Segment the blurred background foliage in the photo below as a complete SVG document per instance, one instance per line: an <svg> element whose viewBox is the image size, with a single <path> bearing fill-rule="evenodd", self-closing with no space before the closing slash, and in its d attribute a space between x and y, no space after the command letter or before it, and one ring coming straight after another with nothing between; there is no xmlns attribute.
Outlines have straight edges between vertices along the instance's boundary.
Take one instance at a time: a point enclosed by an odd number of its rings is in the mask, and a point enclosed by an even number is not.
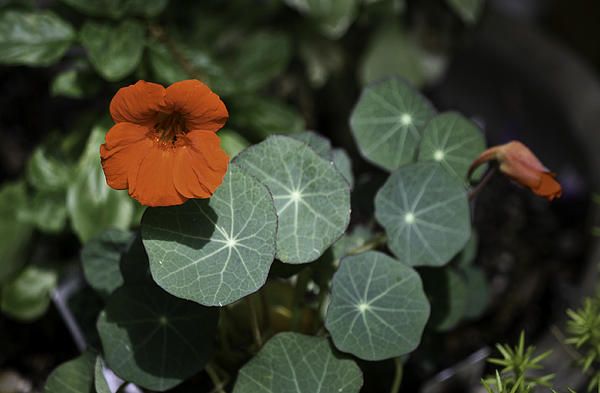
<svg viewBox="0 0 600 393"><path fill-rule="evenodd" d="M351 152L355 173L374 172L357 180L353 216L354 223L368 224L365 218L373 216L371 203L374 186L384 178L359 159L349 135L347 117L363 85L397 73L432 95L458 53L472 42L480 19L492 7L479 0L21 0L0 0L0 139L0 311L0 369L8 363L39 384L56 364L74 356L76 350L56 311L49 308L51 293L61 280L79 266L80 245L109 228L126 229L137 227L144 209L124 192L107 188L99 161L98 148L111 124L107 106L117 89L141 79L166 84L195 77L204 81L223 98L231 115L225 130L220 131L223 147L232 155L272 134L316 130ZM585 56L591 64L600 65L600 49L589 38L597 28L598 5L582 0L565 2L505 1L501 8L519 7L523 15L543 7L544 11L528 20L543 27ZM504 194L510 206L486 218L489 225L517 237L523 234L510 223L526 221L515 209L526 210L539 238L545 236L545 228L561 227L537 205ZM483 312L482 298L464 299L463 273L479 275L478 283L483 282L482 272L458 263L444 274L454 278L458 301L453 308L470 319ZM72 308L82 310L80 317L95 321L98 300L86 291L72 299ZM494 272L502 276L506 255L497 251L512 239L483 240L483 248L498 240L487 254L497 253L498 267ZM424 364L418 377L426 376L451 360L419 360ZM496 333L507 327L510 311L500 306L499 323L487 321ZM580 239L565 261L581 257L587 244ZM447 349L474 332L466 328L443 346ZM453 328L461 318L446 314L445 329ZM570 218L576 231L581 229L584 212ZM425 355L438 345L438 336L424 343ZM489 197L488 204L499 205L497 197ZM44 316L38 323L24 325L15 322L32 322ZM575 29L572 20L582 21Z"/></svg>

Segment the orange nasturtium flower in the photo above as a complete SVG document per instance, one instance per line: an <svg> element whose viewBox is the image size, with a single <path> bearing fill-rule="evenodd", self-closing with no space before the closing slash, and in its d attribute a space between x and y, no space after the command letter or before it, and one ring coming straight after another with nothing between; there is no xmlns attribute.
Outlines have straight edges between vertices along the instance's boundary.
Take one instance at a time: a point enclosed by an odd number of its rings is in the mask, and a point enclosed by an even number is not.
<svg viewBox="0 0 600 393"><path fill-rule="evenodd" d="M523 144L517 141L513 141L506 144L493 147L486 150L474 161L469 170L469 177L477 167L484 163L493 160L498 160L500 171L518 183L529 188L535 194L547 198L549 201L561 196L562 192L561 186L555 179L555 174L549 171L529 149Z"/></svg>
<svg viewBox="0 0 600 393"><path fill-rule="evenodd" d="M158 84L141 81L120 89L113 98L110 105L111 115L116 124L107 133L105 142L100 148L102 165L108 185L115 189L127 189L131 196L145 206L162 206L179 205L192 198L209 198L222 181L228 166L228 157L221 147L216 132L223 127L228 118L228 113L223 101L204 84L197 80L185 80L173 84L166 88Z"/></svg>

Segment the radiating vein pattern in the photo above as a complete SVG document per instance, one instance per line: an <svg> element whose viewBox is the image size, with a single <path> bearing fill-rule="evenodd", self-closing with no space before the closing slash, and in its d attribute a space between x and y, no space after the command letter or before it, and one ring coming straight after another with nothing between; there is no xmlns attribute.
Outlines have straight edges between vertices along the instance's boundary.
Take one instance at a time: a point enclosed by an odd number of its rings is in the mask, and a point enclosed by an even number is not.
<svg viewBox="0 0 600 393"><path fill-rule="evenodd" d="M232 163L222 183L210 200L191 200L180 206L149 209L142 221L142 237L149 257L152 276L161 287L176 296L196 301L205 305L223 305L231 303L259 289L265 282L270 266L274 259L277 218L271 195L262 184Z"/></svg>
<svg viewBox="0 0 600 393"><path fill-rule="evenodd" d="M238 155L234 161L245 171L259 179L269 190L273 196L278 218L277 243L277 258L286 263L305 263L315 260L334 242L343 234L348 224L350 215L350 200L349 185L331 163L318 156L307 144L285 136L272 136L261 143L250 147Z"/></svg>
<svg viewBox="0 0 600 393"><path fill-rule="evenodd" d="M412 162L416 159L417 150L425 124L434 116L435 112L428 100L401 78L396 77L379 82L364 89L351 116L350 123L352 131L360 152L366 160L387 170L392 171L404 164Z"/></svg>
<svg viewBox="0 0 600 393"><path fill-rule="evenodd" d="M445 264L464 247L470 236L471 229L469 208L467 196L463 183L448 174L441 166L433 162L423 162L402 167L392 174L378 192L375 199L375 218L385 228L388 238L388 244L392 252L403 262L413 266L426 265L439 266Z"/></svg>
<svg viewBox="0 0 600 393"><path fill-rule="evenodd" d="M423 132L423 136L420 143L418 160L436 162L443 167L452 175L464 182L470 165L485 148L485 142L483 134L476 124L466 118L458 113L448 112L436 116L429 122Z"/></svg>
<svg viewBox="0 0 600 393"><path fill-rule="evenodd" d="M354 361L347 359L341 359L334 355L330 343L326 338L309 336L290 332L279 334L270 339L256 356L240 370L233 393L328 393L332 392L347 393L358 393L363 383L362 373Z"/></svg>
<svg viewBox="0 0 600 393"><path fill-rule="evenodd" d="M335 273L332 283L331 302L328 307L325 324L337 348L366 360L380 360L400 356L410 352L418 346L425 325L429 316L430 308L419 275L410 267L382 253L370 251L359 255L342 258L339 270Z"/></svg>
<svg viewBox="0 0 600 393"><path fill-rule="evenodd" d="M100 315L97 326L108 366L122 378L151 390L164 391L178 384L203 368L210 356L218 319L218 309L205 307L198 304L171 296L149 280L146 284L120 287L109 297L106 308Z"/></svg>

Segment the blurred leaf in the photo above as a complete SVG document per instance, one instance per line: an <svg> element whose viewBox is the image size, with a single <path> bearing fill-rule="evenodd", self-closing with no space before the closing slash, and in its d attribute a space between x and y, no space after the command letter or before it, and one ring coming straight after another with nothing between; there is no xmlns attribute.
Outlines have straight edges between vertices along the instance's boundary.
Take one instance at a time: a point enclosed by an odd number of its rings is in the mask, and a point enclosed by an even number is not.
<svg viewBox="0 0 600 393"><path fill-rule="evenodd" d="M474 262L477 255L479 244L478 234L472 229L470 238L465 246L461 252L456 256L455 261L457 266L461 268L465 268L469 266Z"/></svg>
<svg viewBox="0 0 600 393"><path fill-rule="evenodd" d="M27 203L27 197L24 182L16 183L4 183L0 189L0 285L8 279L24 265L26 261L26 253L28 248L32 246L28 244L32 233L32 226L28 223L19 220L19 211L23 210Z"/></svg>
<svg viewBox="0 0 600 393"><path fill-rule="evenodd" d="M44 393L63 393L67 392L88 393L95 393L93 384L94 374L94 362L97 356L88 350L80 356L70 361L64 363L57 367L49 376L46 382Z"/></svg>
<svg viewBox="0 0 600 393"><path fill-rule="evenodd" d="M309 336L290 332L278 333L268 341L256 356L247 363L240 371L232 393L287 393L291 392L304 393L328 393L333 392L358 393L363 383L362 372L353 360L340 358L335 354L326 338Z"/></svg>
<svg viewBox="0 0 600 393"><path fill-rule="evenodd" d="M465 306L464 317L470 319L474 319L480 317L487 307L489 300L489 286L484 273L482 269L476 266L470 266L462 269L462 272L466 282L466 302Z"/></svg>
<svg viewBox="0 0 600 393"><path fill-rule="evenodd" d="M304 263L314 261L345 232L350 216L350 199L349 186L340 173L328 162L320 157L304 143L285 136L272 136L259 144L249 147L237 156L234 161L245 171L254 176L266 186L273 196L278 216L277 247L277 259L287 263Z"/></svg>
<svg viewBox="0 0 600 393"><path fill-rule="evenodd" d="M336 39L341 37L345 33L356 17L358 13L358 0L284 0L286 4L296 9L303 14L314 20L319 26L322 32L330 38Z"/></svg>
<svg viewBox="0 0 600 393"><path fill-rule="evenodd" d="M415 39L395 24L387 24L378 29L372 37L361 61L360 72L361 79L364 84L380 80L385 77L400 75L418 87L438 78L446 67L446 61L443 56L426 51Z"/></svg>
<svg viewBox="0 0 600 393"><path fill-rule="evenodd" d="M344 63L344 52L337 42L324 40L320 41L316 40L312 38L302 42L299 50L300 55L304 61L307 75L313 87L318 88L322 87L329 79L331 75L341 69Z"/></svg>
<svg viewBox="0 0 600 393"><path fill-rule="evenodd" d="M401 78L390 78L369 86L364 89L352 113L350 121L352 132L362 156L370 162L390 172L405 164L415 161L421 134L426 124L435 115L435 110L426 98Z"/></svg>
<svg viewBox="0 0 600 393"><path fill-rule="evenodd" d="M240 152L251 144L242 136L237 132L230 129L222 129L218 132L221 142L221 146L229 156L230 160L232 159Z"/></svg>
<svg viewBox="0 0 600 393"><path fill-rule="evenodd" d="M151 41L148 46L148 52L150 66L156 78L156 81L163 84L171 84L181 80L189 79L191 77L182 68L177 61L169 51L165 44L155 41Z"/></svg>
<svg viewBox="0 0 600 393"><path fill-rule="evenodd" d="M380 252L369 251L358 255L345 257L340 263L340 267L333 277L331 299L324 324L331 334L334 344L339 350L350 353L362 359L376 361L404 355L414 350L418 345L430 312L430 308L418 274L410 267Z"/></svg>
<svg viewBox="0 0 600 393"><path fill-rule="evenodd" d="M375 218L385 229L388 236L388 246L400 261L412 266L427 265L436 266L445 265L462 249L470 238L471 228L470 212L466 191L462 184L437 164L428 162L408 165L402 167L392 174L378 192L375 199Z"/></svg>
<svg viewBox="0 0 600 393"><path fill-rule="evenodd" d="M80 40L87 52L91 63L100 74L104 78L109 81L117 81L132 73L141 59L145 43L145 30L142 24L134 20L126 20L115 26L108 24L101 24L89 21L84 24L80 33Z"/></svg>
<svg viewBox="0 0 600 393"><path fill-rule="evenodd" d="M264 285L275 255L275 238L277 227L277 217L270 192L253 177L246 174L234 164L230 164L222 184L210 199L192 200L180 206L149 208L142 221L142 235L149 258L152 276L161 287L175 296L195 301L206 306L223 306L234 302L256 291Z"/></svg>
<svg viewBox="0 0 600 393"><path fill-rule="evenodd" d="M86 62L80 62L56 75L51 84L51 94L54 96L61 96L76 99L85 97L95 93L100 87L99 80L96 79L91 69Z"/></svg>
<svg viewBox="0 0 600 393"><path fill-rule="evenodd" d="M263 97L241 98L233 102L231 113L236 113L236 116L231 119L232 126L236 129L249 131L255 138L261 140L273 134L287 134L297 132L304 130L304 120L295 109L276 99Z"/></svg>
<svg viewBox="0 0 600 393"><path fill-rule="evenodd" d="M3 312L18 320L29 321L37 318L45 313L50 303L50 293L55 288L57 281L57 272L49 269L36 266L28 266L12 281L2 287L1 308Z"/></svg>
<svg viewBox="0 0 600 393"><path fill-rule="evenodd" d="M84 275L89 285L103 296L107 296L123 284L123 279L120 268L121 255L129 248L133 240L132 232L113 229L109 229L88 241L82 250L81 255L81 259Z"/></svg>
<svg viewBox="0 0 600 393"><path fill-rule="evenodd" d="M112 393L105 378L103 373L104 365L101 357L97 356L95 364L94 373L94 381L95 393Z"/></svg>
<svg viewBox="0 0 600 393"><path fill-rule="evenodd" d="M50 11L34 11L30 12L9 10L0 13L0 63L12 65L47 66L57 62L64 54L70 46L75 38L75 33L71 25Z"/></svg>
<svg viewBox="0 0 600 393"><path fill-rule="evenodd" d="M104 16L114 18L120 18L126 15L133 15L145 17L152 17L157 15L163 11L169 0L61 0L66 4L83 13L93 16Z"/></svg>
<svg viewBox="0 0 600 393"><path fill-rule="evenodd" d="M76 175L68 189L67 196L67 209L74 231L84 244L90 238L108 228L128 229L132 220L134 211L133 204L126 191L119 191L109 188L106 183L103 171L100 163L99 148L104 141L106 130L100 126L95 126L91 132L85 149L78 163Z"/></svg>
<svg viewBox="0 0 600 393"><path fill-rule="evenodd" d="M464 22L471 24L473 24L478 21L481 15L483 8L484 4L484 0L447 0L447 2L452 9L459 15Z"/></svg>
<svg viewBox="0 0 600 393"><path fill-rule="evenodd" d="M97 324L107 365L121 378L150 390L163 391L170 389L203 369L211 355L218 319L218 309L205 307L193 302L182 300L168 294L150 280L143 284L122 286L109 296L105 310L101 312Z"/></svg>
<svg viewBox="0 0 600 393"><path fill-rule="evenodd" d="M64 191L54 192L49 192L39 191L33 197L29 199L26 206L19 210L18 217L20 221L31 224L42 231L48 233L57 233L63 230L66 224L67 217L66 204L66 196Z"/></svg>
<svg viewBox="0 0 600 393"><path fill-rule="evenodd" d="M48 149L42 146L37 146L27 164L26 171L26 176L29 183L36 189L46 191L61 191L66 189L69 181L72 177L72 170L62 161L54 157L49 153Z"/></svg>
<svg viewBox="0 0 600 393"><path fill-rule="evenodd" d="M429 326L440 332L448 331L456 326L461 320L465 313L467 298L467 284L465 279L462 274L450 267L443 268L424 268L420 270L421 275L426 293L431 303L431 314Z"/></svg>
<svg viewBox="0 0 600 393"><path fill-rule="evenodd" d="M424 130L419 149L418 161L432 161L438 163L459 180L465 182L467 173L471 164L485 149L485 139L482 132L477 125L457 112L447 112L435 116L427 125Z"/></svg>

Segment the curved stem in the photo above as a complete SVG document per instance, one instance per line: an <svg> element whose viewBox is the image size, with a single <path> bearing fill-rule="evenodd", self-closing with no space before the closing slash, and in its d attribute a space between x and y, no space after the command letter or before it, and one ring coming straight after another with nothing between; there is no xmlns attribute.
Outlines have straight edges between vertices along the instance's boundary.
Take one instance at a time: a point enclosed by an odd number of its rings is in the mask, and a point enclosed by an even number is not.
<svg viewBox="0 0 600 393"><path fill-rule="evenodd" d="M402 381L403 373L403 365L401 360L399 357L395 357L397 358L394 358L395 368L395 372L394 377L393 384L390 390L390 393L397 393L399 392Z"/></svg>
<svg viewBox="0 0 600 393"><path fill-rule="evenodd" d="M214 388L212 392L217 393L226 393L224 389L224 384L221 380L213 365L210 363L205 367L205 371L206 371L214 386Z"/></svg>
<svg viewBox="0 0 600 393"><path fill-rule="evenodd" d="M485 187L490 181L497 172L498 168L496 165L488 170L480 182L474 187L470 190L468 194L469 200L473 200Z"/></svg>

